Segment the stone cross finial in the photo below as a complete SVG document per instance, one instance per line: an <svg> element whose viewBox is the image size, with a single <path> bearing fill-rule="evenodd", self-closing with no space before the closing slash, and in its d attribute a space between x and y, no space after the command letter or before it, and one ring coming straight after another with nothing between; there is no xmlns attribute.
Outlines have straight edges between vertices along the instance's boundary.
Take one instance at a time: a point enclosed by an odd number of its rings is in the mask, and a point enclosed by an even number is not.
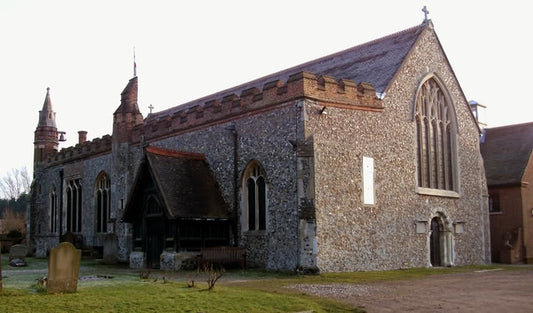
<svg viewBox="0 0 533 313"><path fill-rule="evenodd" d="M150 110L150 112L148 113L152 114L152 109L153 111L154 107L151 103L148 107Z"/></svg>
<svg viewBox="0 0 533 313"><path fill-rule="evenodd" d="M428 19L429 10L428 10L426 6L424 6L422 10L423 13L424 11L424 21L425 23Z"/></svg>

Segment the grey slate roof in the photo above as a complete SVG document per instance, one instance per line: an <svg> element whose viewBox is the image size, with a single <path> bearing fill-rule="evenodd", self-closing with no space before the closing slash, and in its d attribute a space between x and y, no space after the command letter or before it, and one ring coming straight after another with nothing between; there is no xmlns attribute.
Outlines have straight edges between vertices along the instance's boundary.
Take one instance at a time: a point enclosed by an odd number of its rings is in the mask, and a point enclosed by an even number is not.
<svg viewBox="0 0 533 313"><path fill-rule="evenodd" d="M338 80L343 79L352 80L357 83L365 82L373 85L378 93L384 92L410 50L424 29L432 23L428 22L357 46L299 65L217 93L167 110L152 114L150 118L157 118L164 115L171 114L175 111L201 104L212 99L218 99L231 94L239 95L244 90L255 87L261 89L266 83L278 80L287 81L290 75L304 71L311 72L318 76L323 75L329 75Z"/></svg>
<svg viewBox="0 0 533 313"><path fill-rule="evenodd" d="M483 157L488 186L515 184L520 183L533 149L533 122L525 123L486 129L485 140L481 145L481 152Z"/></svg>

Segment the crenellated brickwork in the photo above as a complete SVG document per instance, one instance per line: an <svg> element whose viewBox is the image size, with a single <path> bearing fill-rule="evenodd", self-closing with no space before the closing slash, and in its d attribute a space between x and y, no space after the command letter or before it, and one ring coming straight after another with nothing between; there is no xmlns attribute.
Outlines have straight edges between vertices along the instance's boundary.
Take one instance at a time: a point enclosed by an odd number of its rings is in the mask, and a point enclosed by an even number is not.
<svg viewBox="0 0 533 313"><path fill-rule="evenodd" d="M46 167L57 165L74 161L79 159L83 159L99 155L105 153L110 153L112 145L112 140L110 135L106 135L100 138L96 138L91 141L86 141L67 148L64 148L59 151L49 155L47 159L43 162L43 166Z"/></svg>
<svg viewBox="0 0 533 313"><path fill-rule="evenodd" d="M183 131L187 131L193 128L236 118L245 115L264 112L280 104L286 103L297 99L306 98L320 102L321 105L347 109L378 111L383 110L382 101L376 97L375 87L367 83L356 83L352 81L343 79L337 81L331 76L318 76L309 72L300 72L290 76L287 82L276 80L264 84L263 89L252 87L242 90L239 96L234 93L216 98L193 102L183 106L148 116L144 125L144 134L148 140ZM141 132L140 128L133 131Z"/></svg>

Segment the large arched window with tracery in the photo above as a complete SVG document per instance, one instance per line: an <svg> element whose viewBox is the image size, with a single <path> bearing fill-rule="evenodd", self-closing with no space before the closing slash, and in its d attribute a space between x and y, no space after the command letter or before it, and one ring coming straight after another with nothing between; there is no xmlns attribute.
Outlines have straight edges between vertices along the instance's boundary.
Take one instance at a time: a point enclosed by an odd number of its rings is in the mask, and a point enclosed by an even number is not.
<svg viewBox="0 0 533 313"><path fill-rule="evenodd" d="M265 230L266 228L267 194L266 176L262 167L257 161L252 161L247 167L243 175L242 198L242 208L241 223L244 231Z"/></svg>
<svg viewBox="0 0 533 313"><path fill-rule="evenodd" d="M110 180L108 175L104 171L97 177L95 189L96 219L96 232L103 233L107 232L107 225L110 212Z"/></svg>
<svg viewBox="0 0 533 313"><path fill-rule="evenodd" d="M457 150L456 146L457 126L456 122L455 111L447 92L436 76L430 75L421 85L417 93L415 111L415 116L417 135L417 147L418 151L417 160L418 184L419 190L426 189L452 191L458 191L457 168L456 154Z"/></svg>

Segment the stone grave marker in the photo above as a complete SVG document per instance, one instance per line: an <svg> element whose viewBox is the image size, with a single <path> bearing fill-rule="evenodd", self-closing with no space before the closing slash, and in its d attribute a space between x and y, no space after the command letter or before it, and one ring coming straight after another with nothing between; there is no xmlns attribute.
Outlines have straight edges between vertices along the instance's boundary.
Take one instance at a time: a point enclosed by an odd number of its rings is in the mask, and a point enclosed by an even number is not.
<svg viewBox="0 0 533 313"><path fill-rule="evenodd" d="M2 263L1 256L1 247L2 245L0 240L0 294L2 294L3 290L2 274L2 270L1 263Z"/></svg>
<svg viewBox="0 0 533 313"><path fill-rule="evenodd" d="M105 264L114 264L118 263L119 259L119 254L118 256L119 251L118 244L118 239L117 235L113 234L109 234L104 237L103 255L103 259Z"/></svg>
<svg viewBox="0 0 533 313"><path fill-rule="evenodd" d="M46 287L48 293L76 292L79 276L81 253L81 251L75 248L74 245L68 242L63 242L51 249L50 254L48 268L48 274Z"/></svg>
<svg viewBox="0 0 533 313"><path fill-rule="evenodd" d="M24 245L20 244L16 244L16 245L11 246L9 253L9 259L10 261L14 259L20 259L24 261L25 261L25 257L27 256L27 247Z"/></svg>

